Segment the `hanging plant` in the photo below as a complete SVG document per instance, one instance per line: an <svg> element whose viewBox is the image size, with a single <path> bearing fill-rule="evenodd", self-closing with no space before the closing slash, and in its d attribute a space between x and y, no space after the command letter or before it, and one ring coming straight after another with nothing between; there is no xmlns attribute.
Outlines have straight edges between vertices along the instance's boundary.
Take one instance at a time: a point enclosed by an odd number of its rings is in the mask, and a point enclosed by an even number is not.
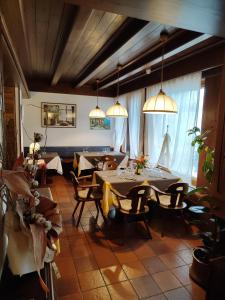
<svg viewBox="0 0 225 300"><path fill-rule="evenodd" d="M192 129L188 130L188 135L193 135L195 136L191 144L193 147L197 146L197 150L199 154L201 153L205 153L205 159L203 163L202 169L204 176L209 183L213 182L212 181L213 174L214 170L214 163L215 149L208 146L206 143L208 136L208 134L212 131L210 130L204 130L202 133L198 127L193 127Z"/></svg>

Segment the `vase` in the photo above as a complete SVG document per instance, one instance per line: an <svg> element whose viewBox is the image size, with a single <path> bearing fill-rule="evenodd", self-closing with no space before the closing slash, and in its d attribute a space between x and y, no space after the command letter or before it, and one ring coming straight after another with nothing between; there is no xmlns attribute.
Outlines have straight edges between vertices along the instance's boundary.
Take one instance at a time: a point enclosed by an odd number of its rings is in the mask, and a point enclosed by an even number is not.
<svg viewBox="0 0 225 300"><path fill-rule="evenodd" d="M136 174L137 175L141 175L142 172L142 168L138 167L136 167L135 175Z"/></svg>

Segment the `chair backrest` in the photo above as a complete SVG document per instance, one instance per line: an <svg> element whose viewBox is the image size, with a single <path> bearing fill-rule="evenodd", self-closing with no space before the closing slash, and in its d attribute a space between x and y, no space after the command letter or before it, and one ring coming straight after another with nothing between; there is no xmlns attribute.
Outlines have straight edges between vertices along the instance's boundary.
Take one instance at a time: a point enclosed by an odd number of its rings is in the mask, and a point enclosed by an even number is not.
<svg viewBox="0 0 225 300"><path fill-rule="evenodd" d="M103 170L103 171L110 170L116 170L118 166L118 164L114 161L106 161L105 163L104 161Z"/></svg>
<svg viewBox="0 0 225 300"><path fill-rule="evenodd" d="M78 200L79 197L78 190L79 182L74 172L72 171L70 171L71 178L74 189L75 195Z"/></svg>
<svg viewBox="0 0 225 300"><path fill-rule="evenodd" d="M151 189L149 185L141 185L133 187L132 187L127 194L127 198L132 200L130 213L140 213L145 212L145 206L149 198L150 193L150 189Z"/></svg>
<svg viewBox="0 0 225 300"><path fill-rule="evenodd" d="M110 161L116 161L116 158L114 156L110 155L105 155L104 156L103 155L101 159L103 162Z"/></svg>
<svg viewBox="0 0 225 300"><path fill-rule="evenodd" d="M179 182L177 183L172 184L167 188L166 192L171 194L170 205L170 207L174 207L179 206L181 205L187 192L188 192L188 185L187 183Z"/></svg>

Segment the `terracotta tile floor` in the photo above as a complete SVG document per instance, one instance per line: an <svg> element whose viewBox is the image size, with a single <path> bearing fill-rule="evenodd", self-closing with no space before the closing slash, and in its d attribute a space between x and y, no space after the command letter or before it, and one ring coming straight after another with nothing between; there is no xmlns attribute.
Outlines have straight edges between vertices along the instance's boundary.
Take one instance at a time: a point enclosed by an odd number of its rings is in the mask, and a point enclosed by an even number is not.
<svg viewBox="0 0 225 300"><path fill-rule="evenodd" d="M173 220L170 226L166 227L168 232L164 232L164 237L161 237L160 226L160 219L154 218L151 223L152 240L146 239L144 227L140 224L130 223L123 227L123 223L111 224L106 228L101 217L99 216L97 225L95 221L96 209L92 203L87 203L79 227L74 227L71 217L75 203L73 196L73 189L71 183L61 176L53 176L53 182L50 186L54 199L59 205L63 219L63 232L60 239L61 252L55 259L62 278L56 281L56 289L60 300L109 300L131 299L162 300L168 299L181 300L205 300L205 292L189 279L189 266L192 260L191 255L193 246L200 245L200 241L193 240L191 236L186 234L178 220Z"/></svg>

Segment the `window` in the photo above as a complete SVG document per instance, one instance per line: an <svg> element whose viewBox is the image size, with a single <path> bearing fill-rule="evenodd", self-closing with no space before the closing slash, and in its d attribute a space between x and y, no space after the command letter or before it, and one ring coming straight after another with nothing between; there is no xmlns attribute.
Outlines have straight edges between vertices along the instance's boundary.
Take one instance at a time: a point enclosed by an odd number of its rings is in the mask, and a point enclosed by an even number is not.
<svg viewBox="0 0 225 300"><path fill-rule="evenodd" d="M197 121L196 125L201 131L202 119L203 111L204 95L205 89L203 86L200 90L199 104L198 109ZM192 183L195 187L196 183L198 171L199 157L199 155L197 151L197 147L195 147L193 161L192 178Z"/></svg>

